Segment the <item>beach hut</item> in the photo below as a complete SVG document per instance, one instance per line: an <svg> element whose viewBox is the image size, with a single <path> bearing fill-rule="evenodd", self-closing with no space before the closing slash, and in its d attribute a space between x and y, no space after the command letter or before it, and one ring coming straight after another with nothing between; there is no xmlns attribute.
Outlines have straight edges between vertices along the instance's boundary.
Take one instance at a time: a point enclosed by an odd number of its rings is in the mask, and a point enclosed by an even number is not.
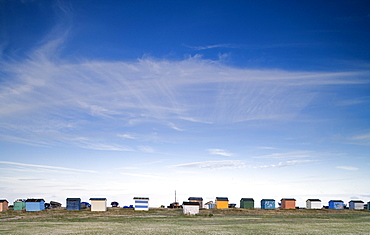
<svg viewBox="0 0 370 235"><path fill-rule="evenodd" d="M344 209L344 204L342 200L331 200L329 201L329 205L328 209Z"/></svg>
<svg viewBox="0 0 370 235"><path fill-rule="evenodd" d="M320 199L307 199L306 202L306 209L320 209L322 208L322 204Z"/></svg>
<svg viewBox="0 0 370 235"><path fill-rule="evenodd" d="M281 209L295 209L296 207L296 200L293 198L282 198L281 201Z"/></svg>
<svg viewBox="0 0 370 235"><path fill-rule="evenodd" d="M135 202L134 210L138 210L147 211L149 210L149 198L147 197L135 197L133 198Z"/></svg>
<svg viewBox="0 0 370 235"><path fill-rule="evenodd" d="M0 202L0 212L8 210L8 201L5 199L1 199Z"/></svg>
<svg viewBox="0 0 370 235"><path fill-rule="evenodd" d="M254 209L254 199L252 198L241 198L240 203L240 208L249 209Z"/></svg>
<svg viewBox="0 0 370 235"><path fill-rule="evenodd" d="M190 197L188 198L189 202L198 202L199 204L199 208L203 208L203 198L201 197Z"/></svg>
<svg viewBox="0 0 370 235"><path fill-rule="evenodd" d="M261 202L261 209L275 209L275 200L273 199L262 199Z"/></svg>
<svg viewBox="0 0 370 235"><path fill-rule="evenodd" d="M349 209L359 210L363 210L364 208L364 202L360 200L351 200L349 203Z"/></svg>
<svg viewBox="0 0 370 235"><path fill-rule="evenodd" d="M370 210L370 200L367 204L367 210Z"/></svg>
<svg viewBox="0 0 370 235"><path fill-rule="evenodd" d="M26 207L26 211L41 211L45 209L45 203L44 199L28 199L25 201Z"/></svg>
<svg viewBox="0 0 370 235"><path fill-rule="evenodd" d="M200 208L199 202L183 202L182 208L183 214L190 215L195 215L199 213L199 206Z"/></svg>
<svg viewBox="0 0 370 235"><path fill-rule="evenodd" d="M229 201L227 197L216 197L215 204L216 202L216 209L225 209L229 207Z"/></svg>
<svg viewBox="0 0 370 235"><path fill-rule="evenodd" d="M18 200L14 201L13 206L13 210L16 211L21 211L25 209L26 207L26 203L25 201L27 200L23 199L16 199Z"/></svg>
<svg viewBox="0 0 370 235"><path fill-rule="evenodd" d="M72 211L75 210L81 210L81 199L79 198L67 198L66 201L66 210Z"/></svg>
<svg viewBox="0 0 370 235"><path fill-rule="evenodd" d="M88 199L91 201L91 211L107 211L107 199L105 198L92 198Z"/></svg>
<svg viewBox="0 0 370 235"><path fill-rule="evenodd" d="M204 207L206 208L204 209L215 209L215 203L212 201L208 201L210 202L205 203Z"/></svg>

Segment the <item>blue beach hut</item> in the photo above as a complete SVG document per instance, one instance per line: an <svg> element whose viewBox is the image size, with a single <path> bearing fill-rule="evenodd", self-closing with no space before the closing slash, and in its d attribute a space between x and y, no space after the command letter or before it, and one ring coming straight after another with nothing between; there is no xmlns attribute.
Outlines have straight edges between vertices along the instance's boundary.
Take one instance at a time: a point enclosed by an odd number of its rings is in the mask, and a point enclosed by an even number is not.
<svg viewBox="0 0 370 235"><path fill-rule="evenodd" d="M81 210L81 199L79 198L67 198L66 201L66 210Z"/></svg>
<svg viewBox="0 0 370 235"><path fill-rule="evenodd" d="M261 209L275 209L275 200L273 199L262 199L261 202Z"/></svg>
<svg viewBox="0 0 370 235"><path fill-rule="evenodd" d="M45 203L44 199L27 199L26 202L26 211L41 211L45 209Z"/></svg>
<svg viewBox="0 0 370 235"><path fill-rule="evenodd" d="M329 203L329 209L344 209L344 204L342 200L330 200Z"/></svg>

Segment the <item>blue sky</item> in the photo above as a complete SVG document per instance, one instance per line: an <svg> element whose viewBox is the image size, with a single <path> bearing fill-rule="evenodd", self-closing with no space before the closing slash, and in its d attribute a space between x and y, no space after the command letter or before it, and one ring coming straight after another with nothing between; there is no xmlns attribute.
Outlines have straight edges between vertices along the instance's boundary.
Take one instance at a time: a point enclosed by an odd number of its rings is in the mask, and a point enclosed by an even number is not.
<svg viewBox="0 0 370 235"><path fill-rule="evenodd" d="M91 197L105 197L122 205L130 205L134 196L150 197L151 206L169 205L174 199L175 189L180 202L191 196L202 196L206 202L220 196L228 196L231 202L238 203L241 197L254 197L256 202L264 198L294 197L302 207L308 198L320 198L325 205L330 199L340 199L346 202L352 199L370 200L369 180L370 156L370 30L370 4L366 1L98 1L11 1L1 0L0 5L0 183L1 197L12 201L18 198L43 197L46 201L55 200L65 202L66 197L80 197L86 201Z"/></svg>

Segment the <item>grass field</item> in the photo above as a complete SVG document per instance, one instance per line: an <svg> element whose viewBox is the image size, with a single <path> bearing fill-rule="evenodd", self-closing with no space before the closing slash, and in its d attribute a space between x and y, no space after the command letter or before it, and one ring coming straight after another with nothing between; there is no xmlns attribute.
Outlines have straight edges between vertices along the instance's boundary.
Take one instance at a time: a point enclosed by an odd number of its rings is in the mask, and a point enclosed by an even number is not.
<svg viewBox="0 0 370 235"><path fill-rule="evenodd" d="M68 211L61 209L48 210L39 212L7 211L0 213L0 234L147 234L266 234L370 234L370 211L338 210L263 210L257 209L253 210L239 209L211 210L201 210L198 216L183 216L180 209L152 209L148 211L133 211L132 209L110 208L107 212L75 211Z"/></svg>

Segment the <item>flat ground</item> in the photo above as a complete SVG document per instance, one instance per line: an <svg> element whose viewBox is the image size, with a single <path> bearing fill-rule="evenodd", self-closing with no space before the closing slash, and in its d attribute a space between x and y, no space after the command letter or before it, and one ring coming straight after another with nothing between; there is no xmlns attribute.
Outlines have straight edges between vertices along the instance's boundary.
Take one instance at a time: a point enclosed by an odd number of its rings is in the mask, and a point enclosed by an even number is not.
<svg viewBox="0 0 370 235"><path fill-rule="evenodd" d="M75 211L67 211L63 209L55 209L38 212L8 211L0 213L0 234L144 234L148 235L155 234L370 234L370 211L338 210L307 210L303 209L295 210L266 210L256 209L252 210L242 209L208 210L201 210L198 216L183 216L180 209L152 209L148 211L135 211L131 209L109 208L107 212Z"/></svg>

